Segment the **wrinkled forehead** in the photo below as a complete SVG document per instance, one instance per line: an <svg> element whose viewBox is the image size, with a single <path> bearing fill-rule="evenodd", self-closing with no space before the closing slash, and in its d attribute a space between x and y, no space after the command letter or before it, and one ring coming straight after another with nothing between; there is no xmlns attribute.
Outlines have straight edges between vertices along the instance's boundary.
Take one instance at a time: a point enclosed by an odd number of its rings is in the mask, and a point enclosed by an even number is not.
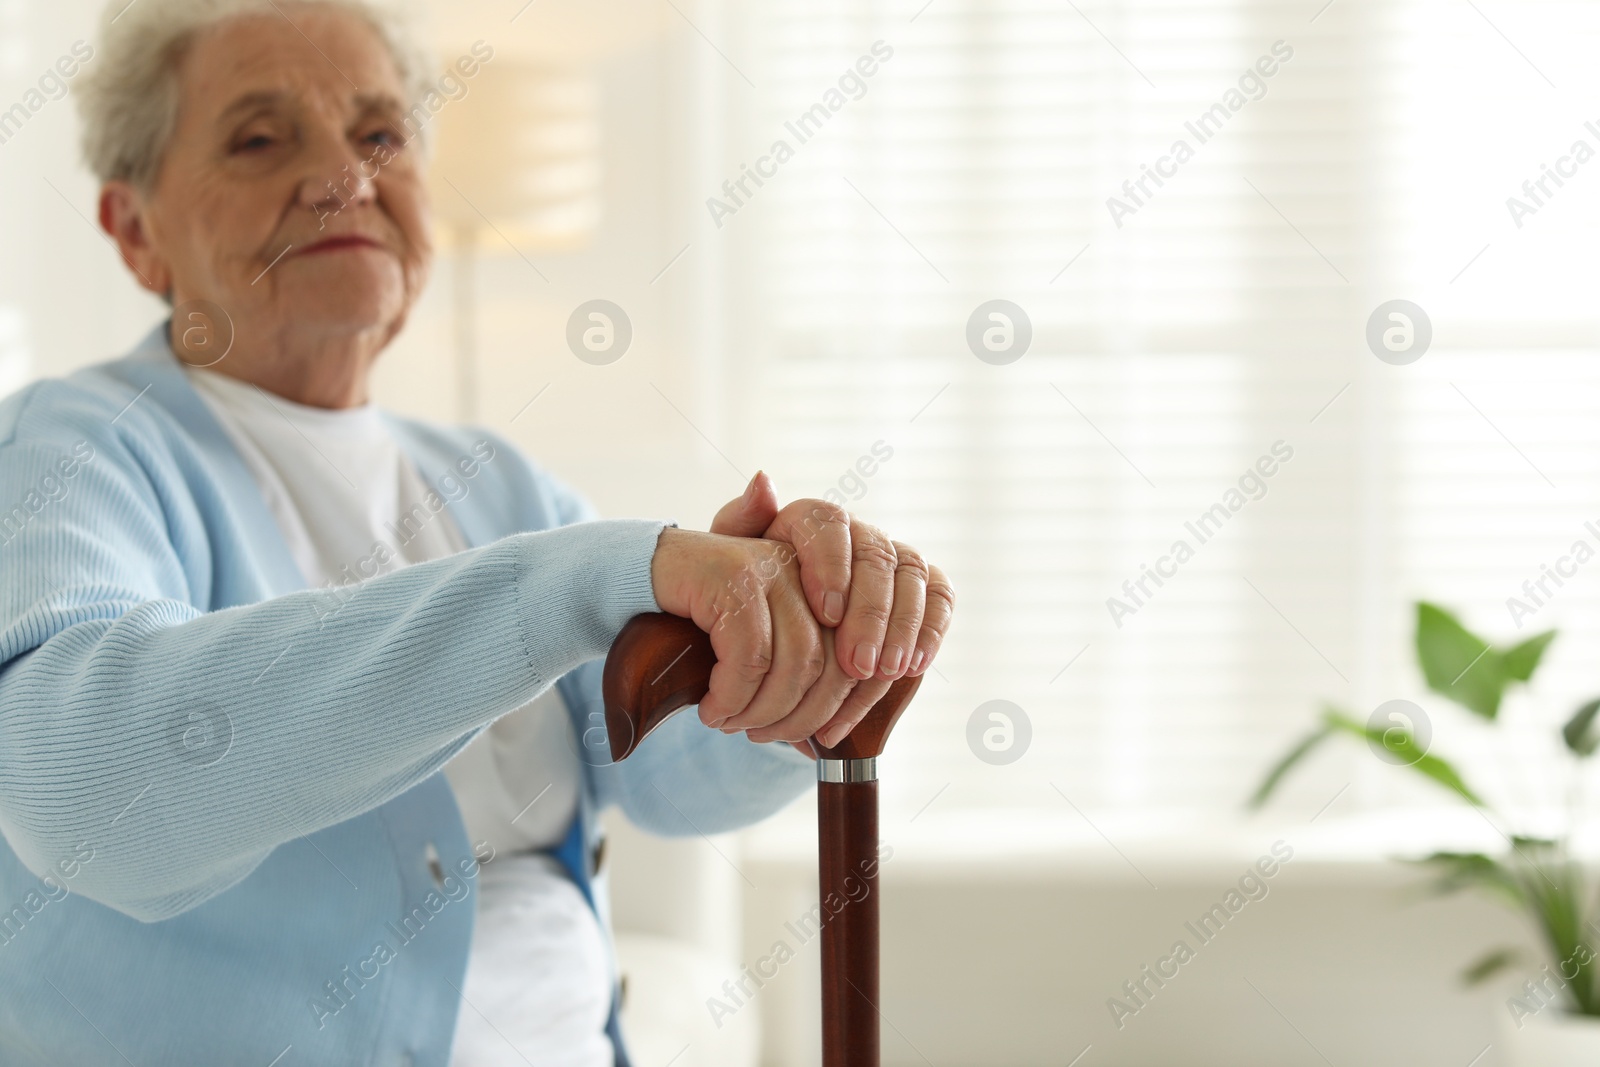
<svg viewBox="0 0 1600 1067"><path fill-rule="evenodd" d="M230 18L198 32L181 58L178 71L180 125L228 123L262 110L312 111L345 117L376 109L402 109L403 85L393 58L378 31L358 15L335 7L285 4L281 13L252 14Z"/></svg>

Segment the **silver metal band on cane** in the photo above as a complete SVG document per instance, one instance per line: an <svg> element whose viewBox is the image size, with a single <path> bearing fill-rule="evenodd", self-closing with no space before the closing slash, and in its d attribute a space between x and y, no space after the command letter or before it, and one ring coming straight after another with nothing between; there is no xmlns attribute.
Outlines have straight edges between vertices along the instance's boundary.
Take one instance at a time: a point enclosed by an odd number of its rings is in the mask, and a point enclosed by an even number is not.
<svg viewBox="0 0 1600 1067"><path fill-rule="evenodd" d="M817 776L819 782L850 783L876 781L878 777L876 756L862 759L817 759Z"/></svg>

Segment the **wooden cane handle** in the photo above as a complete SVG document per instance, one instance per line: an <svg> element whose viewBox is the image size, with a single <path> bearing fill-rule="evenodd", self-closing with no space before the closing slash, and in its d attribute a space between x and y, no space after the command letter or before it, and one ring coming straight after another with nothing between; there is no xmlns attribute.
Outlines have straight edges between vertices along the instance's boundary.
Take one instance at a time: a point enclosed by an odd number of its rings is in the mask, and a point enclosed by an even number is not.
<svg viewBox="0 0 1600 1067"><path fill-rule="evenodd" d="M622 628L607 656L602 683L607 732L613 761L626 758L656 728L682 708L699 702L709 689L711 671L716 661L709 636L691 620L662 612L637 615ZM891 731L922 682L922 676L905 676L895 682L847 736L831 749L810 741L818 757L830 759L861 759L880 755Z"/></svg>

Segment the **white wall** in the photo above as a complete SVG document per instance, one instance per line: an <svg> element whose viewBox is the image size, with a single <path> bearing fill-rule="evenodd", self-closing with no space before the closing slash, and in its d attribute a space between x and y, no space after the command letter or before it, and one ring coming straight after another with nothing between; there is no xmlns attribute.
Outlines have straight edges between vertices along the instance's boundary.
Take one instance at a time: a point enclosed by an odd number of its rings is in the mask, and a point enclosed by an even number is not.
<svg viewBox="0 0 1600 1067"><path fill-rule="evenodd" d="M161 304L127 280L127 272L94 223L95 185L78 159L76 106L70 96L49 102L0 148L0 202L8 205L0 224L0 307L9 307L20 317L18 345L28 353L33 375L54 375L125 352L162 315ZM79 0L58 4L6 4L0 12L0 106L9 107L77 40L92 41L97 6Z"/></svg>
<svg viewBox="0 0 1600 1067"><path fill-rule="evenodd" d="M1040 857L941 858L928 849L904 848L884 867L881 886L883 1058L887 1067L1064 1067L1084 1052L1079 1067L1413 1067L1422 1063L1464 1066L1495 1042L1509 991L1505 982L1469 992L1457 980L1460 969L1492 947L1526 942L1521 919L1475 897L1423 901L1408 896L1417 874L1381 860L1297 860L1270 881L1268 896L1247 906L1205 947L1183 927L1218 901L1249 858L1163 861L1141 852L1136 862L1159 888L1153 889L1098 841ZM817 1062L819 955L814 939L754 999L764 1023L764 1062L771 1067L806 1067ZM806 857L766 858L753 856L744 867L760 888L746 895L746 964L769 952L775 939L799 942L786 926L816 902L815 867ZM1120 1031L1106 1003L1181 938L1198 952ZM1490 1047L1474 1067L1504 1064L1500 1049Z"/></svg>

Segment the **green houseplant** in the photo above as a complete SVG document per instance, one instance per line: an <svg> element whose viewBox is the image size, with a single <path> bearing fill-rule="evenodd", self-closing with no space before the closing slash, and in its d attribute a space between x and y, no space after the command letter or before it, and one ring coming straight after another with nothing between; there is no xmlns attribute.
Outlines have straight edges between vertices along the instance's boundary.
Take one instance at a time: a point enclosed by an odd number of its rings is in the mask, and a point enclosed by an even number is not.
<svg viewBox="0 0 1600 1067"><path fill-rule="evenodd" d="M1569 842L1577 814L1574 793L1559 837L1507 836L1508 848L1502 856L1476 852L1437 852L1417 861L1432 872L1429 887L1440 894L1476 889L1529 917L1538 933L1546 963L1537 981L1528 981L1508 1002L1512 1021L1520 1028L1523 1017L1538 1014L1546 1005L1557 1004L1570 1015L1600 1018L1600 928L1594 895L1583 870L1570 854ZM1467 630L1453 614L1438 606L1420 601L1416 606L1415 652L1428 688L1494 724L1507 689L1529 681L1557 632L1549 631L1507 647L1496 646ZM1507 824L1446 760L1432 754L1415 726L1377 718L1363 722L1336 707L1327 706L1317 727L1288 751L1270 770L1250 800L1251 808L1263 806L1290 772L1326 741L1340 736L1362 740L1389 762L1408 767L1492 817L1494 825ZM1575 763L1589 759L1600 746L1600 698L1582 704L1561 730L1566 751ZM1506 969L1527 964L1528 957L1516 948L1498 948L1487 953L1462 973L1468 984L1477 984Z"/></svg>

